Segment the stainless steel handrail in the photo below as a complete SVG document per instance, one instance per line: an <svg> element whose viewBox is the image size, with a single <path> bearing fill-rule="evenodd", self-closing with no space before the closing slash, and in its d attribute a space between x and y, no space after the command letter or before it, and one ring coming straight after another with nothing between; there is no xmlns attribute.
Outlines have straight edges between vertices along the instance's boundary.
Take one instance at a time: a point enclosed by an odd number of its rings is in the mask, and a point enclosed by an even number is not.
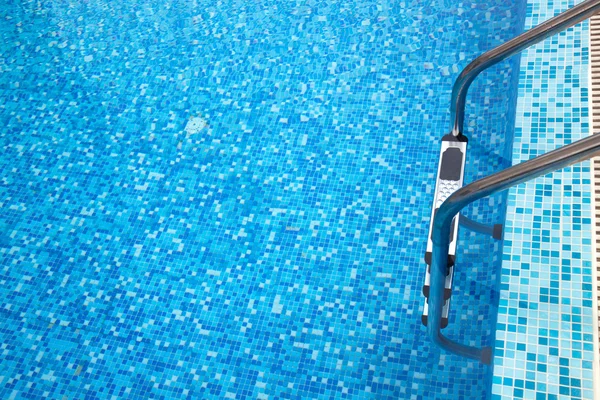
<svg viewBox="0 0 600 400"><path fill-rule="evenodd" d="M480 72L495 64L520 52L526 48L574 25L590 17L600 10L600 0L587 0L579 4L499 46L481 55L465 67L455 82L453 87L451 101L451 132L455 137L463 133L463 129L466 99L468 88Z"/></svg>
<svg viewBox="0 0 600 400"><path fill-rule="evenodd" d="M456 214L466 206L474 201L540 176L565 167L588 159L600 154L600 134L595 134L535 158L476 181L456 191L445 200L437 211L434 219L432 236L433 248L430 274L429 315L427 327L428 334L433 342L446 350L460 355L479 360L488 365L491 361L491 349L472 347L455 342L445 337L441 332L441 318L444 301L444 284L446 277L451 223Z"/></svg>

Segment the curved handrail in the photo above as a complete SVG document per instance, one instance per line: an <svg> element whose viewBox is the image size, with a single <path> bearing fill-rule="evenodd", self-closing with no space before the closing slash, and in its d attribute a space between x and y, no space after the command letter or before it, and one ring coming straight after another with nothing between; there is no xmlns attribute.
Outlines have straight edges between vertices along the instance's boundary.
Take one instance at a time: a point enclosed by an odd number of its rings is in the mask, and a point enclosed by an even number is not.
<svg viewBox="0 0 600 400"><path fill-rule="evenodd" d="M482 54L465 67L455 82L453 87L451 101L451 131L454 136L458 136L462 134L463 129L466 99L468 88L480 72L495 64L520 52L526 48L543 40L590 17L600 10L600 0L587 0L546 21L497 47Z"/></svg>
<svg viewBox="0 0 600 400"><path fill-rule="evenodd" d="M451 352L490 364L492 352L490 348L480 348L467 346L453 341L441 334L441 319L444 302L444 284L446 277L451 223L456 214L463 208L474 201L509 188L518 184L590 158L600 153L600 134L596 134L575 142L476 181L458 190L448 197L438 209L434 219L432 239L433 245L430 275L429 312L427 331L432 341L441 347Z"/></svg>

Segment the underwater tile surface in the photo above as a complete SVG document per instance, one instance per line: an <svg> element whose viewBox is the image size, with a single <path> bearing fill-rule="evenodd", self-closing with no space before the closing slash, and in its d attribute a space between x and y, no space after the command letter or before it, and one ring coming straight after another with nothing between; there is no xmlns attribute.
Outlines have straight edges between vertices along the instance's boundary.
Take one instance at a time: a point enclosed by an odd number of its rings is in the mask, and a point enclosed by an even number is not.
<svg viewBox="0 0 600 400"><path fill-rule="evenodd" d="M586 161L518 186L509 192L497 335L494 364L493 399L593 399L593 363L594 357L592 268L593 264L590 173L590 162ZM588 20L562 33L554 36L524 52L521 61L513 162L521 162L590 135L588 66L589 58ZM574 5L571 1L548 3L544 1L528 1L526 29L536 25L563 10Z"/></svg>
<svg viewBox="0 0 600 400"><path fill-rule="evenodd" d="M482 399L490 393L490 368L440 351L429 343L420 321L425 248L440 138L448 131L450 86L461 68L477 55L521 32L523 3L510 1L404 2L389 4L370 1L313 2L277 1L25 1L7 0L0 8L0 297L0 398L323 398ZM466 182L508 166L516 95L516 59L482 74L470 92L467 114L467 135L471 138ZM448 336L464 342L492 344L498 294L495 288L502 248L488 238L463 230ZM477 203L466 214L488 223L501 219L505 200L500 196ZM515 87L515 96L506 96L507 88Z"/></svg>

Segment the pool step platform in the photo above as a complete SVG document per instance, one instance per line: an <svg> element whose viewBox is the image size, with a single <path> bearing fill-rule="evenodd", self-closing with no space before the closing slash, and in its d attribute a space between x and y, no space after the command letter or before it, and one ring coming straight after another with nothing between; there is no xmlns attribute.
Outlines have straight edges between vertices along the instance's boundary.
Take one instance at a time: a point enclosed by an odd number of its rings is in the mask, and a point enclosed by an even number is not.
<svg viewBox="0 0 600 400"><path fill-rule="evenodd" d="M463 186L463 180L467 146L467 138L461 135L457 136L449 134L442 138L435 191L431 217L425 261L427 265L423 292L425 299L422 317L423 324L427 325L431 260L432 254L432 234L433 222L435 214L443 202L453 193ZM459 214L453 220L451 228L450 244L448 256L448 269L446 278L444 295L445 303L442 312L441 328L445 328L448 324L448 319L453 278L456 249L456 243L458 236Z"/></svg>

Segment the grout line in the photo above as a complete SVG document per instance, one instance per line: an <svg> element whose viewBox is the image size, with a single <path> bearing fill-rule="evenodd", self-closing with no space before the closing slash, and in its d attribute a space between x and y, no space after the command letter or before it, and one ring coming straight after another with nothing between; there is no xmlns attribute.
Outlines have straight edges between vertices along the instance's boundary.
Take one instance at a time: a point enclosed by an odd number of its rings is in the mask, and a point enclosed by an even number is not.
<svg viewBox="0 0 600 400"><path fill-rule="evenodd" d="M591 194L594 207L592 211L593 230L592 228L593 249L592 278L597 283L593 287L593 296L596 306L592 308L593 323L594 327L593 333L594 339L594 352L593 375L594 398L600 399L600 278L600 161L600 157L596 157L590 161L591 173ZM590 45L589 75L590 97L590 121L591 133L600 132L600 120L593 117L600 115L600 88L596 87L600 84L600 41L600 30L596 27L600 25L600 14L590 17L590 27L589 32L590 38L589 47Z"/></svg>

